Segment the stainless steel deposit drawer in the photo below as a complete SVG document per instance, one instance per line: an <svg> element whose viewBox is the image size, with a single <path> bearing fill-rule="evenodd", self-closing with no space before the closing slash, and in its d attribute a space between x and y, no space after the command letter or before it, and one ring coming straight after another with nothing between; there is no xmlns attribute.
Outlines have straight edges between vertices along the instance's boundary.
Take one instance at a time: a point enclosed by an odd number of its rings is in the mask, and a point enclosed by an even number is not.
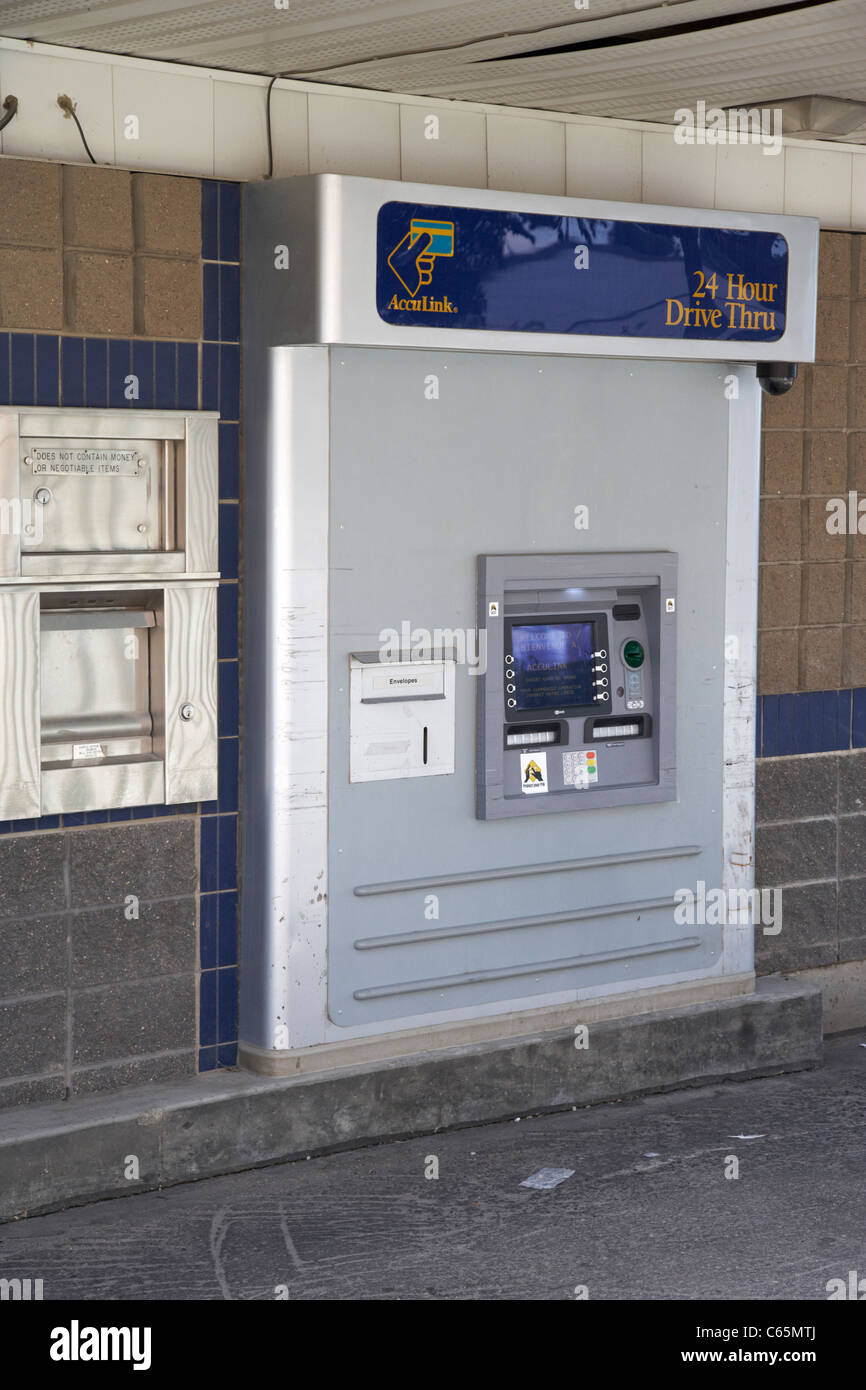
<svg viewBox="0 0 866 1390"><path fill-rule="evenodd" d="M176 487L174 455L163 440L21 439L21 501L32 501L29 524L21 540L25 551L72 552L157 551L175 548Z"/></svg>

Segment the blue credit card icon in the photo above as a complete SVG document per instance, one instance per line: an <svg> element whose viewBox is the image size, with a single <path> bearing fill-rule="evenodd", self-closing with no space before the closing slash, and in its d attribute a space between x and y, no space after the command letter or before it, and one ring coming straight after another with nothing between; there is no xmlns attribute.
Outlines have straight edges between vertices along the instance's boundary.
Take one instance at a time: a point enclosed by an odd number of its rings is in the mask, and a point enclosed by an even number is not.
<svg viewBox="0 0 866 1390"><path fill-rule="evenodd" d="M433 238L426 254L432 255L452 256L454 251L454 223L441 221L418 219L412 219L410 226L410 245L414 244L418 237L426 233Z"/></svg>

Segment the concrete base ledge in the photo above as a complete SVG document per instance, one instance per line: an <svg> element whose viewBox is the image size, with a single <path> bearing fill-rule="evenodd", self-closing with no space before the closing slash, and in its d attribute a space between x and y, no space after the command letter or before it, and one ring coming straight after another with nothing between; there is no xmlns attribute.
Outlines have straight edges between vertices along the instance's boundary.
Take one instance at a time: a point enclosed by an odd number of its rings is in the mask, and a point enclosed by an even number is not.
<svg viewBox="0 0 866 1390"><path fill-rule="evenodd" d="M821 991L816 985L774 976L760 980L755 994L589 1024L588 1048L576 1049L573 1028L415 1055L289 1079L260 1077L241 1072L210 1073L192 1080L130 1089L71 1102L0 1113L0 1221L335 1150L663 1090L815 1067L822 1058ZM580 1024L580 1005L575 1006L574 1023Z"/></svg>

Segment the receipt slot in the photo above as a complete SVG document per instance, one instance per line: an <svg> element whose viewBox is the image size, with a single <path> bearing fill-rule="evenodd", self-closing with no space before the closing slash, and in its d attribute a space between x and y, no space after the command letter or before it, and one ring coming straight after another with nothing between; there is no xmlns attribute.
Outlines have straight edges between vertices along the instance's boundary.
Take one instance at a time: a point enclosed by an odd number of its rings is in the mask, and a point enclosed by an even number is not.
<svg viewBox="0 0 866 1390"><path fill-rule="evenodd" d="M670 800L676 797L676 603L677 555L667 552L620 554L510 555L482 556L478 563L478 623L486 628L487 670L479 682L477 815L484 819Z"/></svg>
<svg viewBox="0 0 866 1390"><path fill-rule="evenodd" d="M47 410L0 411L0 672L5 698L0 724L0 817L8 819L127 806L211 800L217 795L216 663L217 516L217 416L177 413Z"/></svg>

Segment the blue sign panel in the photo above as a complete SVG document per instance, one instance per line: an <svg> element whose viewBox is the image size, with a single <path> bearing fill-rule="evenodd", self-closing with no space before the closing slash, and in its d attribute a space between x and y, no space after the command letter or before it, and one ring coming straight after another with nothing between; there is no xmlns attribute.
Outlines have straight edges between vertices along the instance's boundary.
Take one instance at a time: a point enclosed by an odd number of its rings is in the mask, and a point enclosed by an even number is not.
<svg viewBox="0 0 866 1390"><path fill-rule="evenodd" d="M771 232L547 215L391 201L379 209L377 245L377 306L380 317L390 324L509 332L771 343L781 338L785 328L789 245L782 235Z"/></svg>

